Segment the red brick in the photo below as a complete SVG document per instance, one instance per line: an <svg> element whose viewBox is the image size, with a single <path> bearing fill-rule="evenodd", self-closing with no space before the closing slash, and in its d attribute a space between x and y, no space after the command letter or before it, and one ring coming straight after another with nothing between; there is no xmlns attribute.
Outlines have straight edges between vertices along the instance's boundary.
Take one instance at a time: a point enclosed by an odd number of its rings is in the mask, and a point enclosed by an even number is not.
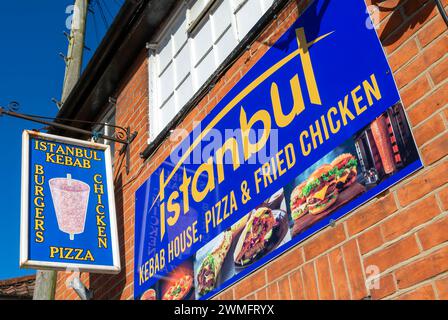
<svg viewBox="0 0 448 320"><path fill-rule="evenodd" d="M448 58L446 57L439 63L435 66L430 69L430 75L435 85L439 84L448 78Z"/></svg>
<svg viewBox="0 0 448 320"><path fill-rule="evenodd" d="M221 100L240 80L241 76L240 74L235 74L232 78L227 81L217 93L216 96L218 100Z"/></svg>
<svg viewBox="0 0 448 320"><path fill-rule="evenodd" d="M256 292L256 296L257 300L268 300L267 288L264 288Z"/></svg>
<svg viewBox="0 0 448 320"><path fill-rule="evenodd" d="M387 220L381 225L382 233L386 241L389 241L398 237L416 227L428 221L439 214L440 212L435 196L431 196L420 201L416 204L406 209Z"/></svg>
<svg viewBox="0 0 448 320"><path fill-rule="evenodd" d="M419 239L422 246L425 251L431 248L444 242L448 241L448 217L443 218L443 219L436 221L431 224L427 226L417 233Z"/></svg>
<svg viewBox="0 0 448 320"><path fill-rule="evenodd" d="M332 300L335 298L334 295L332 282L329 261L328 255L324 255L316 260L317 280L318 278L319 295L321 300Z"/></svg>
<svg viewBox="0 0 448 320"><path fill-rule="evenodd" d="M448 98L448 83L445 83L420 101L413 107L407 112L410 121L413 126L415 126L430 117L431 115L436 113L447 104ZM425 93L430 92L429 82L428 86L424 85L413 87L409 90L424 90L419 93L411 94L411 96L419 96L418 98L422 97ZM411 104L404 104L407 106L411 106ZM419 79L426 79L424 76ZM415 102L417 100L410 99L412 100Z"/></svg>
<svg viewBox="0 0 448 320"><path fill-rule="evenodd" d="M286 276L278 281L279 295L281 300L291 300L291 290L288 276Z"/></svg>
<svg viewBox="0 0 448 320"><path fill-rule="evenodd" d="M293 249L289 252L283 255L279 258L269 264L267 268L267 272L268 282L271 282L285 274L289 272L293 269L299 267L303 263L302 248L298 247Z"/></svg>
<svg viewBox="0 0 448 320"><path fill-rule="evenodd" d="M442 210L447 211L448 211L448 187L446 187L440 191L439 194L439 198L442 204Z"/></svg>
<svg viewBox="0 0 448 320"><path fill-rule="evenodd" d="M399 49L391 55L388 59L392 70L395 71L401 67L417 55L419 51L418 45L414 39L411 39Z"/></svg>
<svg viewBox="0 0 448 320"><path fill-rule="evenodd" d="M448 37L442 37L433 43L418 56L394 75L399 88L403 87L415 79L434 63L442 57L446 53L446 49L448 46Z"/></svg>
<svg viewBox="0 0 448 320"><path fill-rule="evenodd" d="M356 240L352 240L343 245L343 253L346 265L349 282L351 289L352 299L357 300L363 299L368 295L365 281L363 268L361 263L361 259Z"/></svg>
<svg viewBox="0 0 448 320"><path fill-rule="evenodd" d="M431 88L431 84L430 84L426 75L421 75L414 83L410 84L400 91L402 99L403 105L407 108L411 107L415 102L422 98L425 94L429 92Z"/></svg>
<svg viewBox="0 0 448 320"><path fill-rule="evenodd" d="M319 298L317 281L316 279L314 263L312 262L311 262L304 265L302 270L303 272L304 287L305 291L305 296L307 300L318 300Z"/></svg>
<svg viewBox="0 0 448 320"><path fill-rule="evenodd" d="M421 146L431 139L445 131L445 125L442 117L440 114L436 114L427 121L420 125L414 129L414 135L417 145Z"/></svg>
<svg viewBox="0 0 448 320"><path fill-rule="evenodd" d="M403 43L418 31L426 23L426 19L421 18L423 17L434 16L436 13L436 9L434 9L434 6L430 6L426 5L421 11L405 23L401 25L399 29L394 30L387 28L385 30L381 35L381 39L387 53L391 53L395 50Z"/></svg>
<svg viewBox="0 0 448 320"><path fill-rule="evenodd" d="M426 165L430 165L444 157L448 154L448 131L446 133L440 136L426 145L421 149L422 157Z"/></svg>
<svg viewBox="0 0 448 320"><path fill-rule="evenodd" d="M252 301L256 300L256 298L255 294L251 294L253 295L246 296L245 298L242 298L242 300Z"/></svg>
<svg viewBox="0 0 448 320"><path fill-rule="evenodd" d="M427 0L410 0L406 2L405 2L402 8L402 10L405 15L405 16L409 17L413 15L418 11L422 9L423 5L429 1Z"/></svg>
<svg viewBox="0 0 448 320"><path fill-rule="evenodd" d="M429 23L418 33L417 37L422 47L425 47L446 30L446 25L441 16L437 16L433 21Z"/></svg>
<svg viewBox="0 0 448 320"><path fill-rule="evenodd" d="M388 0L378 5L392 10L380 11L380 18L383 22L382 39L387 51L394 53L388 58L394 71L407 69L408 73L398 73L399 83L410 83L401 91L405 105L409 107L409 117L413 125L429 121L414 130L420 146L441 134L441 114L445 112L445 120L448 120L448 110L446 106L448 99L446 79L447 75L447 58L441 58L437 64L430 62L436 59L433 54L423 58L424 53L435 49L436 43L447 35L440 35L447 29L432 2L427 0L424 7L415 6L417 0ZM335 285L335 298L340 299L350 298L350 290L347 277L347 268L354 293L353 298L358 299L362 296L355 287L364 277L355 240L362 254L370 252L383 244L379 226L375 226L344 247L346 268L341 248L334 249L328 254L330 269L324 256L305 267L307 275L303 281L300 268L287 275L292 269L300 266L303 255L283 257L268 266L269 274L264 270L244 280L218 297L219 299L240 297L263 299L289 298L286 288L291 285L291 299L305 299L305 286L308 298L319 298L318 286L322 299L327 294L322 286L330 271ZM133 198L136 189L168 155L175 142L167 140L139 173L139 178L117 193L117 200L121 198L122 210L118 212L125 227L120 237L123 241L122 248L127 274L119 277L97 276L86 278L92 287L97 287L95 298L132 298L132 285L134 205ZM117 176L121 175L123 186L136 173L141 163L138 153L147 146L149 123L147 111L148 99L148 62L145 50L129 72L129 76L118 91L117 122L139 131L139 135L133 144L131 173L127 176L122 167L116 170ZM254 46L242 56L218 83L213 92L205 94L194 110L182 122L181 127L191 131L193 121L202 119L217 103L217 95L223 95L241 75L241 71L253 65L267 46L271 45L290 24L297 13L297 2L291 0L288 10L283 10L263 35L265 40ZM417 200L447 182L447 164L437 164L420 175L409 179L397 193L401 205L406 205ZM347 231L357 234L382 220L397 210L395 202L390 206L378 207L374 204L370 204L347 219ZM423 247L431 248L446 241L440 231L444 226L437 227L435 222L419 231L418 236ZM308 257L315 257L341 243L343 233L337 233L341 238L327 240L329 244L310 241ZM371 290L372 297L383 298L395 293L393 274L382 277L381 293ZM422 279L432 274L442 275L443 263L438 260L437 267L421 267L426 270L424 276L415 271L405 281L425 281L411 278L415 274ZM443 152L431 149L429 142L423 151L426 162L434 163L434 159L443 157ZM64 281L58 281L57 297L65 299L78 299L74 292L66 290ZM443 298L443 292L448 292L447 276L443 279L433 281L439 297ZM446 211L448 188L438 192L438 197ZM411 19L398 26L402 21L401 12L412 15ZM276 282L266 287L266 277ZM382 209L391 211L387 213L375 212ZM349 220L364 212L365 216ZM425 49L419 58L419 48ZM429 118L440 110L440 115ZM298 6L303 7L306 1L302 1ZM402 9L395 6L406 4ZM432 89L433 85L440 87L436 90ZM368 216L368 207L373 216ZM413 291L424 290L420 287Z"/></svg>
<svg viewBox="0 0 448 320"><path fill-rule="evenodd" d="M366 267L371 265L379 268L380 272L383 272L388 269L399 263L418 255L420 251L416 240L414 235L411 235L375 253L364 259L364 264Z"/></svg>
<svg viewBox="0 0 448 320"><path fill-rule="evenodd" d="M394 13L396 8L399 4L401 0L395 0L385 1L381 3L378 3L377 0L367 0L366 2L368 6L374 5L378 7L379 11L379 15L380 21L382 21L391 14Z"/></svg>
<svg viewBox="0 0 448 320"><path fill-rule="evenodd" d="M319 234L316 238L312 239L309 243L305 245L304 249L305 255L305 259L308 261L312 259L322 253L335 246L345 240L346 236L345 235L344 228L342 224L340 224L335 227L331 227L326 229L323 233Z"/></svg>
<svg viewBox="0 0 448 320"><path fill-rule="evenodd" d="M382 220L397 210L397 207L392 193L390 193L385 196L372 203L368 203L358 210L348 219L346 223L349 235L353 235L358 233L373 225L378 222Z"/></svg>
<svg viewBox="0 0 448 320"><path fill-rule="evenodd" d="M448 175L445 173L448 172L448 161L445 161L426 171L420 174L412 179L406 184L397 190L397 194L399 202L402 206L406 206L410 203L422 197L437 188L448 182Z"/></svg>
<svg viewBox="0 0 448 320"><path fill-rule="evenodd" d="M340 248L337 248L329 253L329 257L335 289L335 298L339 300L346 300L350 299L350 291L349 287L345 268L343 258L342 252Z"/></svg>
<svg viewBox="0 0 448 320"><path fill-rule="evenodd" d="M270 284L267 289L268 291L268 296L269 300L280 300L280 295L278 286L277 282L273 282L275 283Z"/></svg>
<svg viewBox="0 0 448 320"><path fill-rule="evenodd" d="M256 291L257 289L262 287L266 284L265 271L266 270L262 269L249 277L239 282L235 287L234 293L235 297L235 299L239 300L241 298L251 293Z"/></svg>
<svg viewBox="0 0 448 320"><path fill-rule="evenodd" d="M447 277L440 279L435 282L438 293L438 296L440 300L448 300L448 277Z"/></svg>
<svg viewBox="0 0 448 320"><path fill-rule="evenodd" d="M378 280L379 284L378 288L372 287L374 288L370 288L370 293L373 300L378 300L386 297L392 294L396 291L396 283L393 274L389 274L382 277Z"/></svg>
<svg viewBox="0 0 448 320"><path fill-rule="evenodd" d="M228 289L219 295L221 300L234 300L234 292L233 288L229 288L231 289Z"/></svg>
<svg viewBox="0 0 448 320"><path fill-rule="evenodd" d="M430 285L426 285L421 287L420 287L402 295L398 297L398 300L435 300L435 295L433 287Z"/></svg>
<svg viewBox="0 0 448 320"><path fill-rule="evenodd" d="M300 269L293 272L293 273L289 275L291 287L292 295L292 299L295 300L304 300L305 298L304 287L302 277L302 270Z"/></svg>
<svg viewBox="0 0 448 320"><path fill-rule="evenodd" d="M361 234L358 238L358 242L360 249L361 254L363 254L367 253L383 244L384 242L380 227L378 226L377 226Z"/></svg>
<svg viewBox="0 0 448 320"><path fill-rule="evenodd" d="M436 276L447 271L448 269L448 247L444 247L414 262L408 264L396 271L396 277L398 286L400 289L409 287L431 278Z"/></svg>

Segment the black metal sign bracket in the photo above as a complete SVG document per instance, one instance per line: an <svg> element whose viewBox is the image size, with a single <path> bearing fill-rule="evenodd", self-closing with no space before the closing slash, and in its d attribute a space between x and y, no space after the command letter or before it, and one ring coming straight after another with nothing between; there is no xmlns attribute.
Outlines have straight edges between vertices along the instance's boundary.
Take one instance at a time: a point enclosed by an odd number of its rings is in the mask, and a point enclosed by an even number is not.
<svg viewBox="0 0 448 320"><path fill-rule="evenodd" d="M93 138L94 141L101 139L107 140L122 144L122 147L119 152L120 155L126 153L126 173L129 174L130 168L130 145L135 139L138 133L137 131L131 132L130 127L123 127L106 123L94 122L80 120L45 117L36 115L23 114L17 112L19 104L16 102L11 102L6 109L0 106L0 116L5 115L13 117L46 125L46 129L52 127L73 132L80 134L87 135ZM91 131L61 123L62 122L66 122L106 126L114 128L115 130L114 134L110 136L94 130Z"/></svg>

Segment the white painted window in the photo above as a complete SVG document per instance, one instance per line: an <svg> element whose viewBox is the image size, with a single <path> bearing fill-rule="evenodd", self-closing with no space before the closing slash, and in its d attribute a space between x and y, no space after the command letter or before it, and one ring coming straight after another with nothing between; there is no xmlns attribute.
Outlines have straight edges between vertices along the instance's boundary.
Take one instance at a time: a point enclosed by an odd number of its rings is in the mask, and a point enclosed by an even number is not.
<svg viewBox="0 0 448 320"><path fill-rule="evenodd" d="M150 121L150 140L154 139L169 123L182 108L188 102L242 40L270 7L274 0L193 0L191 1L183 1L173 13L151 47L152 51L150 58L150 106L149 115Z"/></svg>

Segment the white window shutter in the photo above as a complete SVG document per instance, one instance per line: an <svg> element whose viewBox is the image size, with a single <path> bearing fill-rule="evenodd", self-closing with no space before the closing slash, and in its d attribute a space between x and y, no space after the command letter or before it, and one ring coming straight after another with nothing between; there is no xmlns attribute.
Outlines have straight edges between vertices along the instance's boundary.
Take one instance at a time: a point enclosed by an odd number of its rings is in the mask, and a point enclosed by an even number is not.
<svg viewBox="0 0 448 320"><path fill-rule="evenodd" d="M177 56L176 56L174 60L175 70L175 88L177 88L185 79L191 72L191 64L190 49L188 44L184 46Z"/></svg>
<svg viewBox="0 0 448 320"><path fill-rule="evenodd" d="M188 40L188 36L187 29L185 14L183 14L176 20L174 25L173 32L172 40L173 42L173 55L174 57L178 55L179 51L185 46Z"/></svg>
<svg viewBox="0 0 448 320"><path fill-rule="evenodd" d="M192 97L192 93L194 92L193 81L191 74L188 74L187 78L182 82L176 90L176 108L178 112Z"/></svg>
<svg viewBox="0 0 448 320"><path fill-rule="evenodd" d="M158 69L158 75L160 76L169 64L171 63L172 59L172 44L171 37L169 37L160 45L159 50L157 57Z"/></svg>
<svg viewBox="0 0 448 320"><path fill-rule="evenodd" d="M213 29L213 40L216 42L232 24L232 12L231 7L229 1L224 1L211 13L211 17Z"/></svg>
<svg viewBox="0 0 448 320"><path fill-rule="evenodd" d="M238 44L237 38L236 37L231 27L226 30L226 31L217 42L216 45L216 50L218 65L220 65L235 48Z"/></svg>
<svg viewBox="0 0 448 320"><path fill-rule="evenodd" d="M211 49L213 44L211 22L209 18L197 31L195 35L193 35L194 61L194 66L197 66L198 64L206 55Z"/></svg>
<svg viewBox="0 0 448 320"><path fill-rule="evenodd" d="M195 70L196 78L196 88L199 89L212 74L213 72L216 68L215 61L214 52L210 51L206 55L198 64Z"/></svg>
<svg viewBox="0 0 448 320"><path fill-rule="evenodd" d="M156 137L194 95L223 62L253 27L261 17L271 6L274 0L191 0L187 6L183 1L174 14L170 23L159 37L157 50L150 57L150 92L150 120L151 140Z"/></svg>
<svg viewBox="0 0 448 320"><path fill-rule="evenodd" d="M238 32L239 39L240 41L247 35L254 25L255 25L262 15L263 11L261 5L260 0L248 0L244 2L239 6L237 6L235 14L236 16Z"/></svg>
<svg viewBox="0 0 448 320"><path fill-rule="evenodd" d="M160 106L164 105L167 99L172 95L173 95L174 87L174 75L173 64L171 61L168 66L159 77L160 85L158 86L159 90L160 99L159 100L159 104Z"/></svg>

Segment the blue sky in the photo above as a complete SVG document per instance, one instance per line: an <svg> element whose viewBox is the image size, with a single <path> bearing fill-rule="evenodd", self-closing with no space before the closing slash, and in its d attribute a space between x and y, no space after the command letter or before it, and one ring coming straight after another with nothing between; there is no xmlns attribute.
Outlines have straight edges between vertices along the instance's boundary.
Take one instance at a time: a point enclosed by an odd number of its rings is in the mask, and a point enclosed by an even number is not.
<svg viewBox="0 0 448 320"><path fill-rule="evenodd" d="M64 61L58 56L58 52L67 53L67 41L62 31L70 32L66 27L66 21L69 16L68 10L75 0L21 0L19 1L0 1L0 106L6 107L10 101L17 101L21 104L19 112L49 116L57 115L57 106L51 101L52 97L60 99L64 74ZM39 129L43 127L39 124L3 116L0 120L0 166L1 170L0 189L0 280L34 273L34 270L19 270L20 193L21 135L23 129ZM92 0L93 13L89 13L86 46L92 49L85 52L85 65L89 61L112 19L123 0ZM95 2L99 1L102 5L102 11Z"/></svg>

